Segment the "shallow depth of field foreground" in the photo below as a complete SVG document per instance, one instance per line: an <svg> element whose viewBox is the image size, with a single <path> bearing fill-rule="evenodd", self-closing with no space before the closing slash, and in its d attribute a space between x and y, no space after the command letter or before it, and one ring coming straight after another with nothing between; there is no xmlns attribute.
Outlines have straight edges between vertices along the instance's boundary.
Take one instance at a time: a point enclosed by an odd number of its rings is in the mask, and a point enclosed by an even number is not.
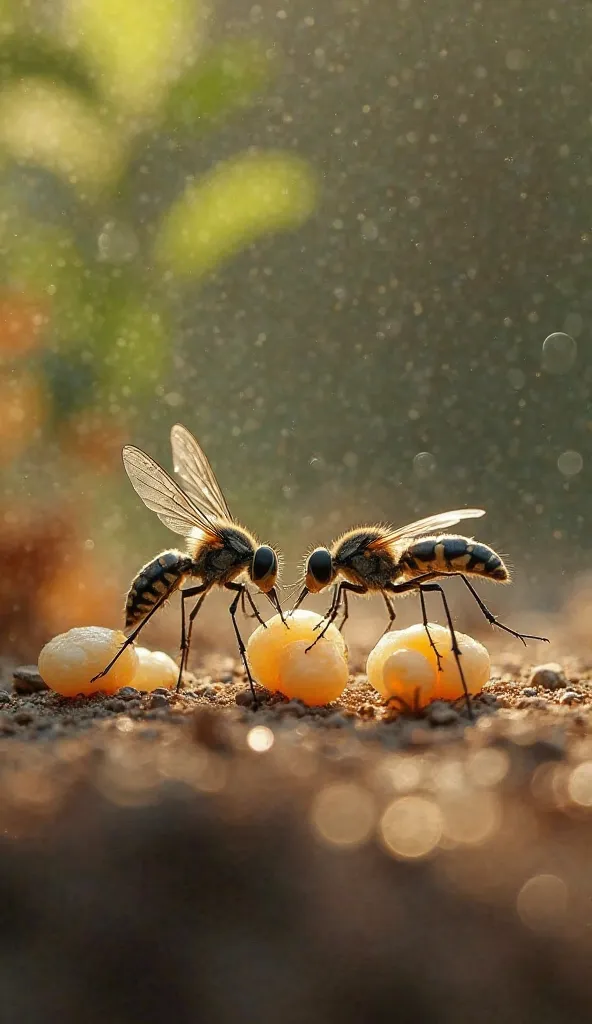
<svg viewBox="0 0 592 1024"><path fill-rule="evenodd" d="M313 710L262 691L262 706L254 713L240 663L210 657L207 675L191 676L181 694L163 690L141 695L129 686L114 696L65 699L43 689L32 668L5 673L0 692L0 884L4 909L0 953L7 1020L34 1022L174 1021L352 1022L362 1020L447 1021L584 1021L590 998L592 789L592 684L584 663L570 662L569 677L550 670L533 678L526 664L496 676L474 702L476 721L470 726L461 705L435 704L421 717L390 714L362 675L354 676L340 703Z"/></svg>

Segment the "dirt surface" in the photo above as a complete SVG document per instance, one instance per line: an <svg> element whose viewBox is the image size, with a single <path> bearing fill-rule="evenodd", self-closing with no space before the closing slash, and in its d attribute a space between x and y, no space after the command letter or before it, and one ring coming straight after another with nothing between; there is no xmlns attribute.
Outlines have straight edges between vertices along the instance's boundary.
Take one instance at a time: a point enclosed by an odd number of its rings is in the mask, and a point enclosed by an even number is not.
<svg viewBox="0 0 592 1024"><path fill-rule="evenodd" d="M592 674L574 659L533 677L532 666L502 666L474 705L476 720L471 724L462 705L436 704L420 717L387 710L362 676L354 676L342 702L315 711L266 693L257 712L237 663L213 657L179 695L163 691L142 695L128 687L114 696L67 700L47 691L15 692L12 667L5 664L0 681L0 900L3 911L0 951L4 1020L44 1024L78 1022L266 1022L445 1021L563 1022L588 1020L592 1003L588 961L592 952ZM41 685L31 669L17 673L16 687L26 691Z"/></svg>

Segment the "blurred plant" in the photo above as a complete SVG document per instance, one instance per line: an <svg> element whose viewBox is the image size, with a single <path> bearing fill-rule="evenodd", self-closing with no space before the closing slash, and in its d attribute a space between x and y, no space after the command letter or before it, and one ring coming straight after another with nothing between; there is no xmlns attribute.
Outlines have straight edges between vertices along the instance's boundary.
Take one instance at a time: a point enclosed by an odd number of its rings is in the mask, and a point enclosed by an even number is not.
<svg viewBox="0 0 592 1024"><path fill-rule="evenodd" d="M19 489L16 459L42 438L45 453L55 441L54 471L64 459L79 488L83 473L107 473L118 464L111 455L126 434L126 421L146 407L170 367L171 303L177 281L198 281L222 262L266 232L298 227L312 213L315 197L314 180L306 163L290 153L244 152L198 176L193 175L165 209L162 194L151 195L145 186L155 154L167 159L166 186L170 187L172 156L201 133L249 102L271 80L271 58L257 39L238 39L210 46L205 43L209 9L203 0L64 0L58 21L19 0L0 0L0 268L4 282L0 294L0 464L15 494ZM37 473L26 487L47 502L47 481Z"/></svg>

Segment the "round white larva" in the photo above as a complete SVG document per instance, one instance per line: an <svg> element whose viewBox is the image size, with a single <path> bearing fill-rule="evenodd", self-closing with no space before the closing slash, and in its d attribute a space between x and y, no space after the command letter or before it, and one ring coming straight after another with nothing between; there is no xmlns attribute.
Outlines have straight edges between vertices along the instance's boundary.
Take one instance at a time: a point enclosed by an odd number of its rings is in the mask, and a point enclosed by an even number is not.
<svg viewBox="0 0 592 1024"><path fill-rule="evenodd" d="M122 632L102 627L75 627L55 637L44 646L39 656L38 667L41 677L52 690L64 696L86 695L100 691L112 693L121 687L132 683L138 666L138 658L132 644L123 652L107 675L92 682L91 678L101 672L120 649L126 638Z"/></svg>
<svg viewBox="0 0 592 1024"><path fill-rule="evenodd" d="M450 630L438 624L428 623L429 632L440 656L441 670L438 671L437 659L423 624L417 624L403 630L394 630L384 635L369 655L367 663L368 680L375 689L385 697L384 671L388 659L398 652L414 652L422 656L423 662L416 661L418 676L415 686L421 686L420 706L435 699L453 700L463 695L463 690L457 663L451 648ZM486 648L471 637L455 630L456 637L461 653L461 664L469 692L474 695L479 692L490 676L490 659ZM405 700L409 700L409 688L413 688L413 674L410 661L406 662L410 671L400 660L394 665L404 666L404 678L399 681L392 663L388 687ZM430 665L434 674L433 689L426 685L425 661Z"/></svg>
<svg viewBox="0 0 592 1024"><path fill-rule="evenodd" d="M414 703L416 691L420 691L418 698L421 705L432 698L437 676L436 670L425 655L418 651L405 648L399 648L393 653L388 655L384 663L379 691L384 697L399 696L410 704Z"/></svg>
<svg viewBox="0 0 592 1024"><path fill-rule="evenodd" d="M159 687L173 689L177 684L179 673L179 667L171 657L162 651L152 651L146 648L140 647L135 649L138 657L138 667L133 680L133 685L137 690L149 692Z"/></svg>
<svg viewBox="0 0 592 1024"><path fill-rule="evenodd" d="M318 631L314 628L322 621L322 617L315 612L299 609L295 612L287 616L284 624L278 614L274 616L254 631L247 642L247 656L252 673L256 682L272 691L280 690L280 663L285 649L299 641L306 641L307 647L318 638ZM346 661L347 651L344 639L336 627L332 624L313 650L331 645L338 651L342 660Z"/></svg>
<svg viewBox="0 0 592 1024"><path fill-rule="evenodd" d="M348 677L348 666L342 650L332 642L325 644L321 641L307 653L310 641L306 639L293 642L284 648L280 657L279 676L277 689L289 699L298 699L308 705L317 706L326 704L339 698L347 685Z"/></svg>

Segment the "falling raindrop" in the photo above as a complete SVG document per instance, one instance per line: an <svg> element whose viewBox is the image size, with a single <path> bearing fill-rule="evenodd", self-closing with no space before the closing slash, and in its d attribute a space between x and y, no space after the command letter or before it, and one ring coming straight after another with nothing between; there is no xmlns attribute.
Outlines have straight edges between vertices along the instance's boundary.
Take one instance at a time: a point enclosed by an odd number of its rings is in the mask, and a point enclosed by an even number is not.
<svg viewBox="0 0 592 1024"><path fill-rule="evenodd" d="M580 473L583 467L584 463L583 457L579 452L571 450L566 450L558 457L557 464L559 470L564 476L569 477L575 476Z"/></svg>
<svg viewBox="0 0 592 1024"><path fill-rule="evenodd" d="M574 364L577 353L577 344L571 336L562 332L557 332L550 335L545 339L542 349L542 368L548 373L558 375L567 373Z"/></svg>
<svg viewBox="0 0 592 1024"><path fill-rule="evenodd" d="M413 459L413 471L416 476L421 479L424 479L430 476L434 471L436 467L436 458L429 452L420 452L415 455Z"/></svg>

